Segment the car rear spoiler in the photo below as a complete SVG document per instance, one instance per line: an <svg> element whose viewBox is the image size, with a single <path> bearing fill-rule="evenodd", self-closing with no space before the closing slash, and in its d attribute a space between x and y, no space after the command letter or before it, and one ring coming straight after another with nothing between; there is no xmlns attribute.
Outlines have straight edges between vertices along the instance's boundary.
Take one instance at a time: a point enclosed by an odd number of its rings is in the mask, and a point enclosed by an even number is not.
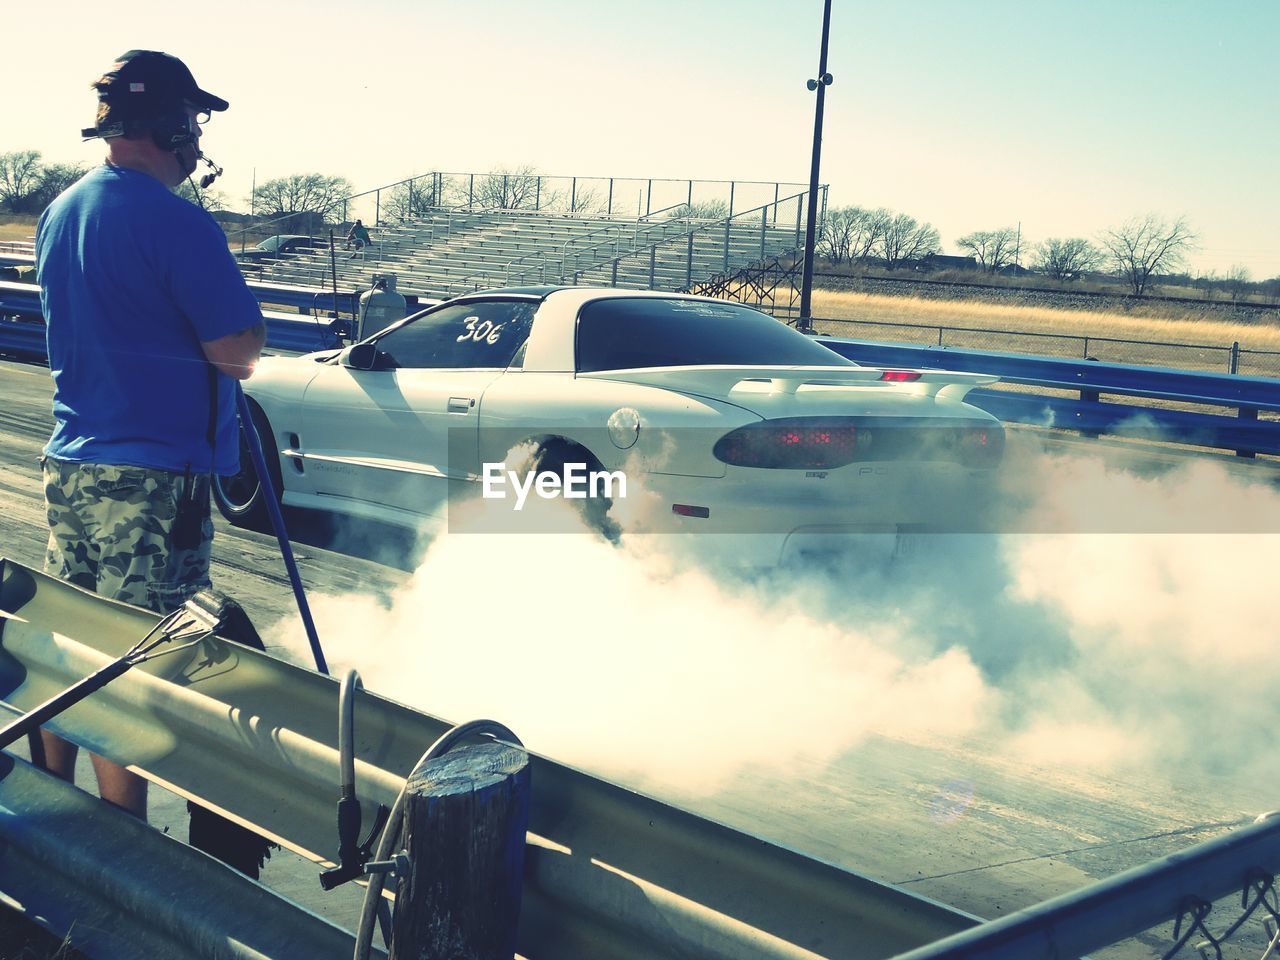
<svg viewBox="0 0 1280 960"><path fill-rule="evenodd" d="M691 366L639 368L579 373L577 377L650 385L701 396L728 399L733 395L794 394L801 389L892 388L899 392L954 401L961 401L968 392L976 387L996 382L999 378L992 375L947 371L892 369L896 372L917 375L911 380L884 379L886 368L871 367L785 366L781 367L700 365Z"/></svg>

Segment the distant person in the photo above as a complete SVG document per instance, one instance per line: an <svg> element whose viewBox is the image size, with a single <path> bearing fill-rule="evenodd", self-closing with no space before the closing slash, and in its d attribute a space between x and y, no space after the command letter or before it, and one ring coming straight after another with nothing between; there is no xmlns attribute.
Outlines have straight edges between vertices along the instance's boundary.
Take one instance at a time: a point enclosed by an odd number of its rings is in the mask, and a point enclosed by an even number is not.
<svg viewBox="0 0 1280 960"><path fill-rule="evenodd" d="M357 219L348 232L346 239L347 249L353 250L348 259L354 258L359 253L363 257L362 250L372 242L368 229L363 225L361 220Z"/></svg>
<svg viewBox="0 0 1280 960"><path fill-rule="evenodd" d="M210 582L211 523L209 498L211 473L235 474L239 455L235 380L249 378L265 342L265 327L259 306L230 253L225 234L206 211L171 192L194 172L200 159L201 122L229 103L199 88L189 69L177 58L157 51L129 50L92 85L98 96L96 123L82 135L106 140L106 160L61 194L39 218L36 240L36 260L54 389L54 430L41 458L50 534L44 569L84 589L163 614L174 610ZM103 757L93 756L100 793L108 802L146 819L147 781ZM73 782L77 746L43 730L44 767Z"/></svg>

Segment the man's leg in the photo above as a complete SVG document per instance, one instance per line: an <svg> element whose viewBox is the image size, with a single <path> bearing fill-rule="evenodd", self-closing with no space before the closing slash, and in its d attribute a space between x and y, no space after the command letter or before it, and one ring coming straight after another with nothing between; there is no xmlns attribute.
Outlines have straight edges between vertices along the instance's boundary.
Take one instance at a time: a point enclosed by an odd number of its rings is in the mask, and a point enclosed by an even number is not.
<svg viewBox="0 0 1280 960"><path fill-rule="evenodd" d="M41 458L47 516L50 532L44 563L44 571L88 590L96 590L99 552L77 508L82 498L80 487L83 475L79 465ZM40 730L44 752L44 769L73 784L78 746L47 730Z"/></svg>
<svg viewBox="0 0 1280 960"><path fill-rule="evenodd" d="M213 528L208 516L208 481L202 482L204 523L196 525L201 535L189 548L174 548L172 537L184 480L166 471L133 467L95 465L84 468L89 476L82 483L82 514L100 552L96 590L98 594L166 614L208 583L208 560ZM106 758L93 756L102 799L146 819L146 780Z"/></svg>

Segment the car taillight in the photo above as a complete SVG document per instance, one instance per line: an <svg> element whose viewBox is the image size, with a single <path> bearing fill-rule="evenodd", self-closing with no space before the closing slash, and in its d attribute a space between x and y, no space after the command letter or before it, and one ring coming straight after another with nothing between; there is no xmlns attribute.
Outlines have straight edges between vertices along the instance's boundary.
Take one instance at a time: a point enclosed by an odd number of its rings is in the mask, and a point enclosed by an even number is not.
<svg viewBox="0 0 1280 960"><path fill-rule="evenodd" d="M999 464L1004 454L1004 429L999 423L945 418L866 416L861 417L795 418L763 421L738 428L720 438L713 447L713 456L731 466L771 469L831 470L859 461L892 461L951 462L974 468L990 468Z"/></svg>
<svg viewBox="0 0 1280 960"><path fill-rule="evenodd" d="M722 437L713 448L714 457L729 465L772 469L833 469L848 464L857 458L859 447L859 430L854 424L847 422L799 421L767 421L742 427Z"/></svg>

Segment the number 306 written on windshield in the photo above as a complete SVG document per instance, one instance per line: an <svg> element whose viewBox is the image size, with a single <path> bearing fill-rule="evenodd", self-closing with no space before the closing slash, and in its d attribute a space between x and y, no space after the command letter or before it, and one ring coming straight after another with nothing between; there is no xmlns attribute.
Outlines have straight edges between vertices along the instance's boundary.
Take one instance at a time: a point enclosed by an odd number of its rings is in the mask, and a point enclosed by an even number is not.
<svg viewBox="0 0 1280 960"><path fill-rule="evenodd" d="M471 317L464 320L465 332L456 338L456 342L461 343L472 341L477 343L482 342L493 345L498 343L505 323L495 324L489 320L481 320L476 317Z"/></svg>

